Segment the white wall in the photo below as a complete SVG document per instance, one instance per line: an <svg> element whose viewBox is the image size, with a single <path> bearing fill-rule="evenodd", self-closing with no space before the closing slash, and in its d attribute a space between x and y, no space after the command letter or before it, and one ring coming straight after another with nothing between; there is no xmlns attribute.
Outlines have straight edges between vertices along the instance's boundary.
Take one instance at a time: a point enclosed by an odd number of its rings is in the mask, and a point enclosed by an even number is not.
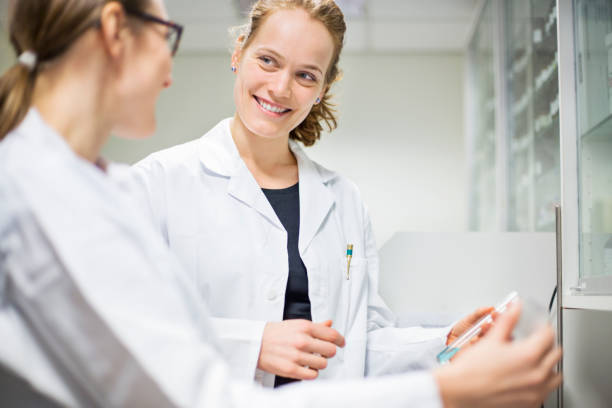
<svg viewBox="0 0 612 408"><path fill-rule="evenodd" d="M106 157L116 161L132 163L157 150L200 137L221 119L233 115L233 99L232 94L233 76L230 70L229 54L214 53L210 54L189 54L176 57L173 70L173 85L162 92L157 109L157 117L158 127L155 135L145 140L127 140L112 138L105 147L103 153Z"/></svg>
<svg viewBox="0 0 612 408"><path fill-rule="evenodd" d="M465 231L466 206L463 116L463 56L456 54L419 55L375 54L346 54L340 62L345 73L343 80L334 87L340 115L339 128L331 134L324 136L319 144L308 150L311 156L329 168L340 171L358 184L370 209L379 247L397 230L431 231ZM173 86L161 95L158 112L159 131L151 139L144 141L111 140L105 149L105 155L112 159L131 163L158 149L199 137L220 119L233 114L232 89L233 79L229 66L228 53L183 55L176 57Z"/></svg>
<svg viewBox="0 0 612 408"><path fill-rule="evenodd" d="M459 55L398 55L362 54L345 56L342 63L346 75L338 88L338 101L340 105L340 121L338 130L325 138L311 150L311 156L323 164L348 176L357 183L370 210L379 247L395 232L400 230L423 231L463 231L466 227L466 167L464 151L463 110L463 57Z"/></svg>

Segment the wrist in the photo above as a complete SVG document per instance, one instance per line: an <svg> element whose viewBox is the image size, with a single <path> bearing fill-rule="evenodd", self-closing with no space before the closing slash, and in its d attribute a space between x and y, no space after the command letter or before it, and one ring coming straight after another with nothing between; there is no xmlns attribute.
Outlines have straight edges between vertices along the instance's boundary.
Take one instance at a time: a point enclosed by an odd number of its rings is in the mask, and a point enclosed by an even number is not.
<svg viewBox="0 0 612 408"><path fill-rule="evenodd" d="M433 372L434 378L437 384L443 408L460 408L461 390L458 383L459 377L456 376L452 366L447 365L438 368Z"/></svg>
<svg viewBox="0 0 612 408"><path fill-rule="evenodd" d="M265 369L264 365L266 364L262 361L262 356L265 352L264 348L266 340L267 335L266 337L267 332L270 328L271 322L265 322L265 323L262 330L259 345L259 351L257 359L257 363L256 366L258 369L265 370Z"/></svg>

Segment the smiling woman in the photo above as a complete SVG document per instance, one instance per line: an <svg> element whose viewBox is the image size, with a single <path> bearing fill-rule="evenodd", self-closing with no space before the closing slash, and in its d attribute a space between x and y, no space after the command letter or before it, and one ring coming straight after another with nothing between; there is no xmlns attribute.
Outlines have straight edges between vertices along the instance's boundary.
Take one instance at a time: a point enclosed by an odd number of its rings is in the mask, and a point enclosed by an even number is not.
<svg viewBox="0 0 612 408"><path fill-rule="evenodd" d="M354 183L310 160L298 143L309 146L317 141L325 124L332 130L337 126L328 91L341 74L338 65L346 28L341 10L332 0L261 0L254 3L249 22L239 34L230 64L235 76L234 91L235 115L219 124L200 139L151 155L136 166L154 223L194 278L194 283L209 305L235 376L275 387L294 380L321 378L353 378L431 366L449 331L395 327L395 317L378 295L378 258L368 213ZM352 249L350 262L346 259L349 245Z"/></svg>
<svg viewBox="0 0 612 408"><path fill-rule="evenodd" d="M240 55L248 50L257 37L260 48L252 51L266 72L276 72L287 59L294 61L290 56L301 51L306 56L316 56L319 61L313 65L306 61L295 74L301 85L306 88L315 88L319 93L307 114L290 130L290 138L301 142L306 146L311 146L318 140L325 124L330 132L336 128L337 122L329 91L331 85L340 78L341 74L338 64L343 45L346 28L343 16L333 2L321 2L318 7L313 7L312 2L306 1L258 1L252 9L250 22L239 29L236 51L232 63L236 65ZM296 19L286 17L281 13L272 13L279 10L292 11L311 17L300 20L307 25L317 22L312 28L303 25L299 27L291 25ZM268 49L261 45L273 39L272 35L279 35L286 40L280 44L288 55L278 54L280 50ZM258 35L262 25L267 32L263 35ZM289 48L296 43L301 45L298 50ZM264 24L266 19L273 19L272 23ZM307 37L302 33L308 33Z"/></svg>

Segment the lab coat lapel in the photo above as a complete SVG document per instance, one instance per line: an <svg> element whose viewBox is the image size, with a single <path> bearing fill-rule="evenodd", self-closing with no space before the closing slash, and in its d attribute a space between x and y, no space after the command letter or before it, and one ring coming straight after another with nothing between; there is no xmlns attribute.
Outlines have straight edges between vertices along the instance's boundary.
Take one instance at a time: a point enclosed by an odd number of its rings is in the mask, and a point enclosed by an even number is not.
<svg viewBox="0 0 612 408"><path fill-rule="evenodd" d="M201 162L206 169L221 176L229 178L227 190L228 194L244 204L252 208L279 229L284 230L282 224L259 186L239 154L231 135L231 117L222 121L201 138L199 154Z"/></svg>
<svg viewBox="0 0 612 408"><path fill-rule="evenodd" d="M303 255L329 214L335 202L334 196L328 188L326 184L334 174L317 166L314 162L309 159L299 146L295 142L291 142L290 146L298 162L299 178L300 212L299 251Z"/></svg>
<svg viewBox="0 0 612 408"><path fill-rule="evenodd" d="M284 228L266 197L247 167L241 159L241 164L237 166L236 171L230 178L228 186L228 193L233 197L251 207L278 228L284 231Z"/></svg>

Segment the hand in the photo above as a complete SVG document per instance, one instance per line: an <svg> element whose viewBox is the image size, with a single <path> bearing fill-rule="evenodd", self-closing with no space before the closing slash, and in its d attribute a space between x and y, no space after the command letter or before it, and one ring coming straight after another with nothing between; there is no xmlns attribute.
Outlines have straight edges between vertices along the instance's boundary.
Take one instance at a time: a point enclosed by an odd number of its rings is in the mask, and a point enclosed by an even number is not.
<svg viewBox="0 0 612 408"><path fill-rule="evenodd" d="M471 327L477 322L488 314L493 312L496 308L492 307L481 307L477 309L473 312L465 317L455 324L446 338L446 345L448 345L457 339ZM487 332L491 325L489 324L485 324L482 329L480 333L477 338L481 337Z"/></svg>
<svg viewBox="0 0 612 408"><path fill-rule="evenodd" d="M512 304L497 320L495 325L480 342L457 357L453 363L439 368L434 372L445 408L463 408L494 407L503 408L538 407L550 392L559 386L562 376L553 369L561 357L561 349L555 345L554 332L550 326L541 329L529 337L521 341L511 341L511 335L520 313L520 305Z"/></svg>
<svg viewBox="0 0 612 408"><path fill-rule="evenodd" d="M453 327L446 337L446 344L447 346L460 337L481 319L491 312L494 319L498 318L494 307L490 306L488 307L482 307L477 309L472 313L463 318L456 324ZM472 338L469 343L464 345L461 349L460 354L471 345L475 344L488 332L491 327L491 323L486 323L481 326L480 333ZM451 358L454 359L458 354Z"/></svg>
<svg viewBox="0 0 612 408"><path fill-rule="evenodd" d="M270 373L285 377L303 380L315 379L318 375L318 371L327 367L327 359L333 357L336 353L336 346L344 347L345 343L344 337L331 327L333 321L329 320L322 323L314 323L307 320L296 319L279 322L270 322L265 325L258 363L258 368Z"/></svg>

